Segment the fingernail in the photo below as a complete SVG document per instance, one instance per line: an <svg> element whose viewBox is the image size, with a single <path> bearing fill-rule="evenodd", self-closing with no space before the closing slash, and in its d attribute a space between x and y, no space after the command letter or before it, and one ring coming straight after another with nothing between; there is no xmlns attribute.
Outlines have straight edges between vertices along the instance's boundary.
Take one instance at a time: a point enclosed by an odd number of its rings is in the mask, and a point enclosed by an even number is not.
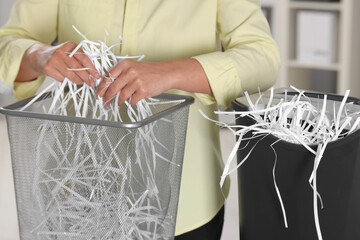
<svg viewBox="0 0 360 240"><path fill-rule="evenodd" d="M95 78L100 78L100 74L99 73L95 73Z"/></svg>

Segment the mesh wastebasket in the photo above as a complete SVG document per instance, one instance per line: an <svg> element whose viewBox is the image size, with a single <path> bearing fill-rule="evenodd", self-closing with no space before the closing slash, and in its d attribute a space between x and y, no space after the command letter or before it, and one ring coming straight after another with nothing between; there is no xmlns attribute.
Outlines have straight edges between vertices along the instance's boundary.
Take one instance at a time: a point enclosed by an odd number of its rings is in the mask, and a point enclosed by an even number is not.
<svg viewBox="0 0 360 240"><path fill-rule="evenodd" d="M248 159L238 170L240 225L240 240L318 240L315 224L313 202L313 190L309 183L309 178L313 170L314 162L314 155L307 150L301 145L284 141L280 141L273 145L277 158L277 162L275 171L277 186L279 187L286 212L289 227L285 228L281 207L274 184L273 173L275 154L270 145L279 139L271 134L261 140L257 139L242 142L238 156L238 162L255 146ZM360 239L360 132L359 130L342 139L329 143L326 149L317 172L317 189L323 201L324 208L319 210L319 218L322 234L324 240L349 240ZM342 96L328 95L328 102L329 112L333 113L339 106L343 98ZM279 89L274 96L274 104L281 99L290 98L299 93L290 90ZM322 107L323 93L304 93L315 106ZM245 98L238 98L233 105L236 111L247 111L248 103ZM247 117L237 118L237 125L251 126L255 121ZM348 102L354 103L349 111L360 111L360 100L355 98L348 98ZM264 94L262 99L266 105L269 98L269 94ZM254 95L254 103L259 95ZM312 146L313 150L318 146Z"/></svg>
<svg viewBox="0 0 360 240"><path fill-rule="evenodd" d="M0 113L6 114L11 151L20 233L21 240L64 239L84 240L137 239L173 239L174 235L188 115L189 106L194 100L190 97L186 97L164 94L157 97L159 103L152 107L153 115L139 122L121 122L107 121L71 116L71 108L66 117L42 113L42 106L51 104L51 97L40 98L25 111L20 111L31 99L25 100L0 109Z"/></svg>

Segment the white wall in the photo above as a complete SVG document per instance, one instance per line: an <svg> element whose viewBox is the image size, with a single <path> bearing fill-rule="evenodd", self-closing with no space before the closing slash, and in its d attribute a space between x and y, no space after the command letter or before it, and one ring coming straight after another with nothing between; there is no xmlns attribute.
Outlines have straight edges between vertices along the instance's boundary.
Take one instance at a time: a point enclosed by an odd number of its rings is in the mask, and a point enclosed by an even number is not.
<svg viewBox="0 0 360 240"><path fill-rule="evenodd" d="M6 23L7 19L9 18L11 6L14 4L15 0L0 0L0 24L1 26Z"/></svg>
<svg viewBox="0 0 360 240"><path fill-rule="evenodd" d="M0 26L3 26L7 21L10 15L10 12L11 8L15 2L15 0L0 0ZM5 95L4 92L12 94L11 93L11 88L7 87L0 79L0 106L8 105L8 104L13 102L16 100L10 95Z"/></svg>

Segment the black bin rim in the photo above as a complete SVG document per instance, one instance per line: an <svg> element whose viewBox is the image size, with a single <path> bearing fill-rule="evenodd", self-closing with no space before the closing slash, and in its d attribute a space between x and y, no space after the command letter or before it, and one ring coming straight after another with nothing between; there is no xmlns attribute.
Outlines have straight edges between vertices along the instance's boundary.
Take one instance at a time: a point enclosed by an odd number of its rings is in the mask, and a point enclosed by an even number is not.
<svg viewBox="0 0 360 240"><path fill-rule="evenodd" d="M309 152L302 144L298 143L292 143L281 139L272 134L270 134L261 141L268 141L272 143L278 141L275 145L281 145L281 147L294 151L301 152ZM352 141L360 136L360 128L349 135L343 138L332 141L327 144L327 148L335 148L345 144ZM304 93L307 97L318 98L327 94L328 100L338 101L342 101L343 97L340 95L324 93L312 91L305 91ZM238 98L232 102L233 109L237 111L248 111L248 106L240 102ZM273 91L277 94L285 94L285 91L289 95L295 95L299 93L289 88L280 88ZM347 103L352 102L355 104L360 106L360 99L353 97L347 97ZM315 151L319 144L312 144L308 146ZM248 118L250 122L252 120L255 124L255 120ZM238 117L240 116L235 116Z"/></svg>

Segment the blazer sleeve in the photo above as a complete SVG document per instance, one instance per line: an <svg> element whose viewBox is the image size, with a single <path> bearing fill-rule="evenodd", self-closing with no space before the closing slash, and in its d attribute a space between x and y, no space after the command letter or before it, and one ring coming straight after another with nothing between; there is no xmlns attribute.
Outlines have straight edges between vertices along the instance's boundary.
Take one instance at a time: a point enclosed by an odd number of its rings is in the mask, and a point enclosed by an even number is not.
<svg viewBox="0 0 360 240"><path fill-rule="evenodd" d="M44 79L44 75L35 80L23 83L14 82L19 70L22 58L27 49L34 44L41 42L50 44L56 37L57 22L58 0L18 0L13 7L8 21L0 30L0 79L7 85L13 87L14 96L19 99L29 97L34 95Z"/></svg>
<svg viewBox="0 0 360 240"><path fill-rule="evenodd" d="M280 59L277 46L271 36L269 26L261 10L260 5L258 0L218 0L217 31L225 52L216 52L195 56L202 66L208 78L213 92L213 96L202 94L196 94L204 104L211 104L216 103L225 109L231 105L231 101L238 97L243 91L254 92L267 89L275 83L280 66Z"/></svg>

